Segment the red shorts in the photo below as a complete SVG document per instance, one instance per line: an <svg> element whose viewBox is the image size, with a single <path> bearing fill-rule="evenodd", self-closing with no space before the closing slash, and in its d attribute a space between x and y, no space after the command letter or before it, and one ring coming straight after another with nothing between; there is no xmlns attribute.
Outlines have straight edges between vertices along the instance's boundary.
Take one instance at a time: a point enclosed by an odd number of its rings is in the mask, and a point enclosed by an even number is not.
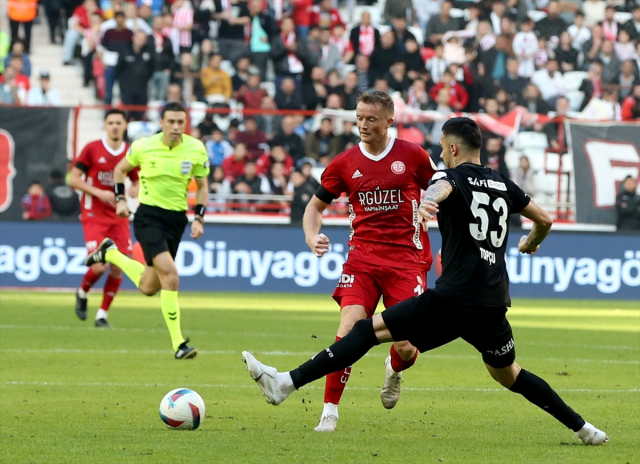
<svg viewBox="0 0 640 464"><path fill-rule="evenodd" d="M341 308L350 305L360 305L364 307L368 317L372 317L382 295L384 307L388 308L400 302L422 293L426 287L426 270L389 268L371 265L360 262L346 262L343 266L343 272L335 291L333 297Z"/></svg>
<svg viewBox="0 0 640 464"><path fill-rule="evenodd" d="M107 237L111 238L122 253L126 254L130 254L132 250L132 245L129 225L128 221L124 222L100 223L83 223L83 229L86 249L88 253L94 251L103 239Z"/></svg>

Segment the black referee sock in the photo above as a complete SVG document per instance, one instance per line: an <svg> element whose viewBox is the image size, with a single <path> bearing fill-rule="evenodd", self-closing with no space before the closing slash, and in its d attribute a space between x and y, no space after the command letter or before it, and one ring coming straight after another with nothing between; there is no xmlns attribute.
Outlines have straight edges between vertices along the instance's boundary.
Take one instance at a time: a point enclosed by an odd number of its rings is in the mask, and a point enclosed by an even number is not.
<svg viewBox="0 0 640 464"><path fill-rule="evenodd" d="M566 404L550 386L546 381L532 373L522 369L510 389L513 392L518 393L525 397L526 399L554 417L567 427L575 432L581 429L585 423L584 419Z"/></svg>
<svg viewBox="0 0 640 464"><path fill-rule="evenodd" d="M373 326L373 321L370 319L357 321L350 333L328 348L318 353L311 359L297 368L289 372L294 385L296 389L336 371L341 370L351 365L361 358L373 347L379 344Z"/></svg>

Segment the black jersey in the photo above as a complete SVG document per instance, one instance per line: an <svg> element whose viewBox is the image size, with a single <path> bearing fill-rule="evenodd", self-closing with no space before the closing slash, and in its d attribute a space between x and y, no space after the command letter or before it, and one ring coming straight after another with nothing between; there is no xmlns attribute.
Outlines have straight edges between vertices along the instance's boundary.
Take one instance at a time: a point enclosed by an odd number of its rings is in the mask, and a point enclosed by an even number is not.
<svg viewBox="0 0 640 464"><path fill-rule="evenodd" d="M528 204L531 199L514 183L492 169L471 163L464 163L455 168L437 172L431 181L447 180L454 189L447 199L439 204L438 223L442 238L442 274L436 283L436 291L459 300L480 305L497 306L510 306L509 283L505 260L505 253L507 245L509 214L521 212Z"/></svg>

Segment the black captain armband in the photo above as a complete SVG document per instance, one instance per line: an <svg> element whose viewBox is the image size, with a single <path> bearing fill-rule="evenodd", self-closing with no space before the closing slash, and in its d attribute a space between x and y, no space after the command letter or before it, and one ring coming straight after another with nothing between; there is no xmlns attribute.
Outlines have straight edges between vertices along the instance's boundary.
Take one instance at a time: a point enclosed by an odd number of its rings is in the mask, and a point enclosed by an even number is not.
<svg viewBox="0 0 640 464"><path fill-rule="evenodd" d="M321 185L317 190L315 194L316 197L325 203L330 204L333 200L337 198L338 197L331 192L326 189Z"/></svg>
<svg viewBox="0 0 640 464"><path fill-rule="evenodd" d="M205 205L201 204L196 204L194 209L196 216L198 216L203 217L206 211L206 209Z"/></svg>
<svg viewBox="0 0 640 464"><path fill-rule="evenodd" d="M125 194L125 184L123 183L118 183L114 184L114 190L115 196L119 196L120 195L124 196Z"/></svg>

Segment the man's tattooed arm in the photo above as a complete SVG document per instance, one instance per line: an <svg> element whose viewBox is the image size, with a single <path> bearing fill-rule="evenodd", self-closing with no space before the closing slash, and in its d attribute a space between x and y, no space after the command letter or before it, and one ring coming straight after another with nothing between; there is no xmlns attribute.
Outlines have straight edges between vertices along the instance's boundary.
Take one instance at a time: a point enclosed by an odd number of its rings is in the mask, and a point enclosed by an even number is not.
<svg viewBox="0 0 640 464"><path fill-rule="evenodd" d="M436 203L439 203L445 200L451 193L453 189L450 183L444 180L440 180L430 186L429 186L425 194L424 201L432 201Z"/></svg>

